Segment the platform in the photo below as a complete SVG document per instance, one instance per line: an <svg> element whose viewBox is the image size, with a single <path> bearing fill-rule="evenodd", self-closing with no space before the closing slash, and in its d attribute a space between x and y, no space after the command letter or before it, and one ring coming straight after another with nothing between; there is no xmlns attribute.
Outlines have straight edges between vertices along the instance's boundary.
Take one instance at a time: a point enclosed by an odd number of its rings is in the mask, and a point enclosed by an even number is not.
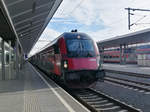
<svg viewBox="0 0 150 112"><path fill-rule="evenodd" d="M19 76L19 79L17 80L10 80L0 81L0 112L89 112L87 111L89 110L84 107L68 94L61 88L51 80L47 78L40 73L36 71L36 70L31 64L27 62L23 67L18 76Z"/></svg>
<svg viewBox="0 0 150 112"><path fill-rule="evenodd" d="M150 75L149 72L150 74L150 67L145 67L139 66L135 64L127 64L123 65L117 64L105 64L104 62L103 67L103 69L110 70L118 71L125 72L133 73L142 74Z"/></svg>

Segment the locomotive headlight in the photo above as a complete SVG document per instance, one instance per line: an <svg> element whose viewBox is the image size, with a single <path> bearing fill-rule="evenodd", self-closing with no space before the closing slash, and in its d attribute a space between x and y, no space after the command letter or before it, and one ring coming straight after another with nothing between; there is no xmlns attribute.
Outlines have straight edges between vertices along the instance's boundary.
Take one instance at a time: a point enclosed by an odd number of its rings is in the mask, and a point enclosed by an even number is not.
<svg viewBox="0 0 150 112"><path fill-rule="evenodd" d="M64 61L64 68L67 68L68 66L67 61Z"/></svg>

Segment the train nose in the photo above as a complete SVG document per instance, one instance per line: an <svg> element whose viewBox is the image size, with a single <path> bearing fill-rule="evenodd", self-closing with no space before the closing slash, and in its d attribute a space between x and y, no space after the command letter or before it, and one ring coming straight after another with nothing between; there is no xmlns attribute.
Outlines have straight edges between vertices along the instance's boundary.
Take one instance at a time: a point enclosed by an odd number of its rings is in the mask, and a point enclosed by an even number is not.
<svg viewBox="0 0 150 112"><path fill-rule="evenodd" d="M69 64L70 62L70 64L69 68L73 70L88 70L86 69L90 70L88 69L95 70L99 67L98 66L96 60L96 58L81 58L79 59L74 59L70 60Z"/></svg>
<svg viewBox="0 0 150 112"><path fill-rule="evenodd" d="M70 73L68 73L66 78L68 79L66 80L80 80L80 78L78 74L74 72Z"/></svg>

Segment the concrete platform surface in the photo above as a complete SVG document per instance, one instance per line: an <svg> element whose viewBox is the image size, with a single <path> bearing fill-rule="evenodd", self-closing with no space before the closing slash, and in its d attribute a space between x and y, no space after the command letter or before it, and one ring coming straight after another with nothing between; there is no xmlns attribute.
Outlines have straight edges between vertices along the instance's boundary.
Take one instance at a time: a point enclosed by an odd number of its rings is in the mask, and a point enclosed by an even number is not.
<svg viewBox="0 0 150 112"><path fill-rule="evenodd" d="M150 67L142 67L137 65L131 64L122 65L118 64L105 64L104 62L103 67L103 69L110 70L119 71L124 72L128 72L131 73L129 72L133 73L144 74L150 75Z"/></svg>
<svg viewBox="0 0 150 112"><path fill-rule="evenodd" d="M43 75L36 71L36 70L31 64L27 63L23 66L23 68L19 74L19 79L17 80L10 80L0 81L0 112L89 112L87 111L89 110L84 107L73 98L65 92L65 91L52 81L50 79L43 77Z"/></svg>

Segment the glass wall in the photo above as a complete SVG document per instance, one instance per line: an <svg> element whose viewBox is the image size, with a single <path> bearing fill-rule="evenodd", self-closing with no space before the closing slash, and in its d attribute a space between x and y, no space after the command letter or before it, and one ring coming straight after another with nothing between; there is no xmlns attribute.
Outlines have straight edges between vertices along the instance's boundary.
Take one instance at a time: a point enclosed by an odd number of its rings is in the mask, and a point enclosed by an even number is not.
<svg viewBox="0 0 150 112"><path fill-rule="evenodd" d="M9 42L10 43L4 42L4 52L3 53L2 49L3 44L2 46L3 43L1 37L0 39L0 80L6 80L15 79L16 77L15 62L15 55L14 50L11 46L11 43ZM3 59L2 61L3 58L2 57L3 55L1 54L4 53L4 66L2 66ZM2 69L3 67L3 71Z"/></svg>

